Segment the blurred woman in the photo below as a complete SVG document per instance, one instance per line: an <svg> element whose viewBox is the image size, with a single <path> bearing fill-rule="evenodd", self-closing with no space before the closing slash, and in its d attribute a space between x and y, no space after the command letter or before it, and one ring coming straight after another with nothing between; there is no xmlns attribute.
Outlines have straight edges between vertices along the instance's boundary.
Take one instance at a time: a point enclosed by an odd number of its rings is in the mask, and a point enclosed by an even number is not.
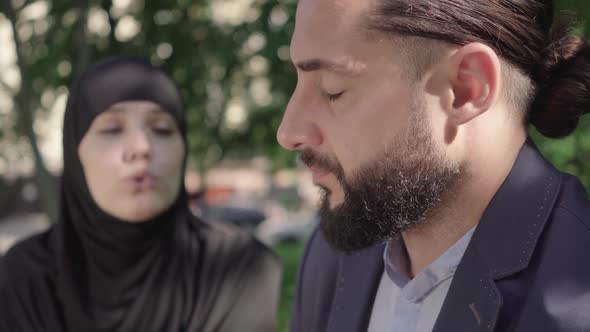
<svg viewBox="0 0 590 332"><path fill-rule="evenodd" d="M181 94L168 76L142 59L129 57L106 59L87 70L72 87L65 114L63 134L64 166L61 189L60 219L50 230L19 243L9 251L0 263L0 331L159 331L273 331L279 291L280 268L276 256L246 233L224 226L203 223L190 213L183 183L187 156L186 123Z"/></svg>

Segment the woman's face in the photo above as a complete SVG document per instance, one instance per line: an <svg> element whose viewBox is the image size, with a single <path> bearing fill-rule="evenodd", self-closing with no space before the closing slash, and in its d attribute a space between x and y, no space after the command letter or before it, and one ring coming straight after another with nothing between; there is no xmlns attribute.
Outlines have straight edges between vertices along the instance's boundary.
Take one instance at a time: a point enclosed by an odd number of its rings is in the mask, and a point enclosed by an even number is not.
<svg viewBox="0 0 590 332"><path fill-rule="evenodd" d="M171 206L177 197L183 176L181 172L184 156L184 143L174 118L157 104L149 101L125 101L113 105L95 118L79 144L78 151L88 188L97 205L104 211L117 218L130 222L142 222L158 215Z"/></svg>

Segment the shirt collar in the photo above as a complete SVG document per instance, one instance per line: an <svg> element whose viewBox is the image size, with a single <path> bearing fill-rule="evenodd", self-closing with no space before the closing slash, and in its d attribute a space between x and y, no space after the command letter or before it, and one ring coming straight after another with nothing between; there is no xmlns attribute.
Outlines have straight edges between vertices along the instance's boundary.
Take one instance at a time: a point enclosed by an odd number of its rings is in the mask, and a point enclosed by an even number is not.
<svg viewBox="0 0 590 332"><path fill-rule="evenodd" d="M393 239L388 242L384 251L384 264L387 275L394 285L400 289L400 293L409 301L414 302L418 302L423 299L442 282L453 276L456 269L470 241L476 227L475 226L432 263L412 279L410 277L410 273L409 260L406 249L401 236Z"/></svg>

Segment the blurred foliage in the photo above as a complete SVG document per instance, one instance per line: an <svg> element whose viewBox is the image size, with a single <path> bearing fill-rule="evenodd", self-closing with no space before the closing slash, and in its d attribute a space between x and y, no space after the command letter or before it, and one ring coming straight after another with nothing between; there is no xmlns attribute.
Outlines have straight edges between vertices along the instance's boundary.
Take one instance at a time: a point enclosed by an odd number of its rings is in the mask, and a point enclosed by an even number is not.
<svg viewBox="0 0 590 332"><path fill-rule="evenodd" d="M0 16L7 17L7 4L11 3L16 15L16 33L21 51L19 58L21 68L25 68L21 91L27 84L26 105L36 118L44 116L45 111L52 108L56 98L87 65L107 56L122 54L144 55L171 74L180 87L186 100L190 125L189 141L192 167L203 171L224 157L247 157L262 155L270 158L274 169L293 165L295 160L293 153L285 151L276 143L275 132L290 94L294 88L296 79L288 59L290 37L292 33L297 0L210 0L206 1L172 0L149 1L145 0L2 0ZM561 169L577 174L589 187L590 173L586 160L590 158L590 120L584 119L580 127L573 136L560 140L547 140L534 133L533 137L547 156ZM6 125L0 125L0 138L11 138L17 141L19 136L25 135L19 122L20 106L16 103L12 114L0 113L2 123L15 123L8 135ZM558 8L572 10L583 21L590 22L590 7L587 0L558 0ZM42 8L43 15L30 15L34 7ZM0 86L0 93L17 94L6 87ZM130 35L122 33L125 27L138 33ZM581 24L580 31L588 36L587 25Z"/></svg>
<svg viewBox="0 0 590 332"><path fill-rule="evenodd" d="M284 332L288 331L289 321L291 314L291 306L294 298L295 292L298 264L303 253L304 245L300 242L289 242L278 245L274 249L281 259L283 268L280 305L278 315L279 328L278 331Z"/></svg>
<svg viewBox="0 0 590 332"><path fill-rule="evenodd" d="M290 92L294 89L295 80L288 59L288 46L293 28L293 18L296 0L256 0L234 1L220 0L204 1L172 0L150 1L143 0L117 1L108 0L46 1L12 0L18 19L16 28L21 44L23 65L28 66L32 85L31 108L37 111L36 116L50 108L52 103L40 103L45 91L62 91L89 64L110 55L128 54L148 56L154 64L161 65L175 80L185 96L190 124L190 150L192 166L203 171L225 156L249 157L253 155L265 155L271 157L276 168L293 164L294 156L280 149L274 137ZM39 18L28 18L28 12L40 3L47 3L47 14ZM139 30L131 39L119 33L124 26ZM228 123L226 112L234 112L233 118L244 119L238 123ZM239 3L247 4L241 9Z"/></svg>

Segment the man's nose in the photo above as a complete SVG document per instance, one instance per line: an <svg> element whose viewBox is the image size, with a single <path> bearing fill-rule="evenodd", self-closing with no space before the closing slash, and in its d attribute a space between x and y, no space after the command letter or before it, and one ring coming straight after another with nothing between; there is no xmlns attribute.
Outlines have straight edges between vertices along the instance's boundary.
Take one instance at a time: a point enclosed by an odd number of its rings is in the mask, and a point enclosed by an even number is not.
<svg viewBox="0 0 590 332"><path fill-rule="evenodd" d="M322 144L323 140L322 134L312 110L313 106L301 99L296 90L291 98L284 114L280 125L277 131L277 140L282 147L288 150L302 150L308 148L314 148Z"/></svg>

